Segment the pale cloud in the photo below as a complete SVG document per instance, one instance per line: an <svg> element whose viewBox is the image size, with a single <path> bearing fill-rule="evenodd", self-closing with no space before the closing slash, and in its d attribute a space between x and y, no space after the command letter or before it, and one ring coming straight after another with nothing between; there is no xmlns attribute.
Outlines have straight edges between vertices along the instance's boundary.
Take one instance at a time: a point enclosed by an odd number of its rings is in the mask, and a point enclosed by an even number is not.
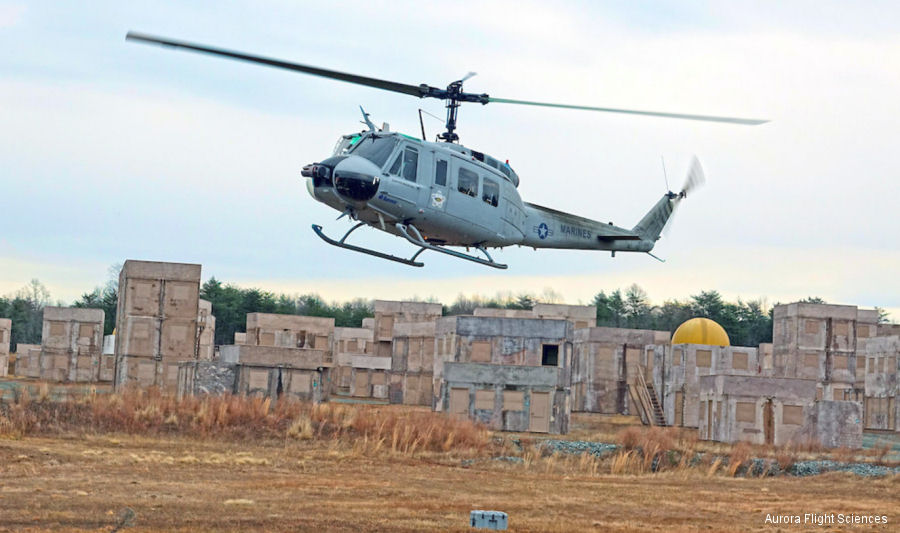
<svg viewBox="0 0 900 533"><path fill-rule="evenodd" d="M26 10L26 6L23 4L0 4L0 29L10 28L17 25L22 18Z"/></svg>

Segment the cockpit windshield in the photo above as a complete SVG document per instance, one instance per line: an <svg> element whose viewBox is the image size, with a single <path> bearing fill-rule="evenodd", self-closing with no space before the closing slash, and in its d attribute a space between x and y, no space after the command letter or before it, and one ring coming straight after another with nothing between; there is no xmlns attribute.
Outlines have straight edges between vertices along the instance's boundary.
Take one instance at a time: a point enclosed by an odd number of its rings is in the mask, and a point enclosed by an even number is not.
<svg viewBox="0 0 900 533"><path fill-rule="evenodd" d="M382 168L399 141L395 136L382 137L373 135L368 135L355 144L349 153L368 159L378 167Z"/></svg>

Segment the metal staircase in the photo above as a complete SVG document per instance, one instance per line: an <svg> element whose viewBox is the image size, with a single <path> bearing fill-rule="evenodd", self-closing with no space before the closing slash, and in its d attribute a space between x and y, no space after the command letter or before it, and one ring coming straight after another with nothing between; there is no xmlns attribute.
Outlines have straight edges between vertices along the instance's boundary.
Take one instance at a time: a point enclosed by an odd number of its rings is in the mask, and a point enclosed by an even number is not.
<svg viewBox="0 0 900 533"><path fill-rule="evenodd" d="M632 398L637 400L635 403L638 407L642 421L645 425L658 426L666 426L665 416L662 407L652 383L648 383L644 377L646 369L643 365L637 365L637 370L634 382L630 387Z"/></svg>

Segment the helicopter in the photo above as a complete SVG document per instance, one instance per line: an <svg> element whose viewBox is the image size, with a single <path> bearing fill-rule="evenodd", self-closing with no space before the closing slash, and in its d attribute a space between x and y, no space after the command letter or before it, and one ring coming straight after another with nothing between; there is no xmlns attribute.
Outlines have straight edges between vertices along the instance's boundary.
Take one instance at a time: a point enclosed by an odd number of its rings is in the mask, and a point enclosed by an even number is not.
<svg viewBox="0 0 900 533"><path fill-rule="evenodd" d="M684 185L678 193L667 191L632 228L625 228L523 201L518 191L520 179L508 162L462 145L456 132L459 106L463 103L500 103L749 125L764 124L767 120L609 108L507 99L463 91L463 84L474 72L441 88L425 84L411 85L129 31L125 39L219 56L419 97L446 100L445 130L432 143L426 140L421 114L422 139L390 130L387 124L378 129L360 105L366 130L340 136L330 156L301 168L310 196L356 222L339 240L326 236L321 225L313 224L312 229L324 242L341 248L416 267L425 266L418 258L424 251L433 251L494 268L507 269L507 265L494 261L487 249L517 245L538 248L592 250L615 252L643 252L657 259L651 252L677 206L704 181L703 169L694 157ZM351 233L365 226L399 236L418 248L408 259L346 242ZM484 257L468 253L474 248Z"/></svg>

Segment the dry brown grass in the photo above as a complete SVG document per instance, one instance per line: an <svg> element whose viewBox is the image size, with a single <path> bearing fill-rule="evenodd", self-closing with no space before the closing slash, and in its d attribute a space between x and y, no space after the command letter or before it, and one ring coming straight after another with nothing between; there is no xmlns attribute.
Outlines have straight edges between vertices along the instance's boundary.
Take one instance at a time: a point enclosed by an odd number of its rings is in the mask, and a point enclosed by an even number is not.
<svg viewBox="0 0 900 533"><path fill-rule="evenodd" d="M418 452L482 452L491 445L490 432L469 421L452 419L439 413L378 406L334 404L314 404L286 399L273 402L269 398L237 396L186 397L181 401L152 389L148 391L133 389L122 393L73 397L61 402L52 402L48 397L32 399L26 391L0 411L0 436L54 435L64 433L95 434L120 433L146 435L188 435L194 438L224 438L244 441L265 439L334 440L358 443L358 452L366 451L414 454Z"/></svg>

